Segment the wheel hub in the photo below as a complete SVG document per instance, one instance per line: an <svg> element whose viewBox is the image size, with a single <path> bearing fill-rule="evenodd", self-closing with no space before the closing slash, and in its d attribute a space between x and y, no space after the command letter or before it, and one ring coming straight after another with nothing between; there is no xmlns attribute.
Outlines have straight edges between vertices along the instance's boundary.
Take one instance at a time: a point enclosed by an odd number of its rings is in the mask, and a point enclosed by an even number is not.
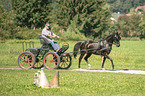
<svg viewBox="0 0 145 96"><path fill-rule="evenodd" d="M39 58L36 58L36 62L39 62Z"/></svg>
<svg viewBox="0 0 145 96"><path fill-rule="evenodd" d="M30 60L26 59L24 61L25 63L29 63L27 62Z"/></svg>

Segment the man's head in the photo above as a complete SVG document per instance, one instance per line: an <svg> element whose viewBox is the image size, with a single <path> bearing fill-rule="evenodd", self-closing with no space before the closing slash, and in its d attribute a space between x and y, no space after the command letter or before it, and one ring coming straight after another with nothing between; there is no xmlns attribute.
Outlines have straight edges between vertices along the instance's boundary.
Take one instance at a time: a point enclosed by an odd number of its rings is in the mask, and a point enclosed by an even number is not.
<svg viewBox="0 0 145 96"><path fill-rule="evenodd" d="M49 24L45 24L45 28L48 29L50 28L50 25Z"/></svg>

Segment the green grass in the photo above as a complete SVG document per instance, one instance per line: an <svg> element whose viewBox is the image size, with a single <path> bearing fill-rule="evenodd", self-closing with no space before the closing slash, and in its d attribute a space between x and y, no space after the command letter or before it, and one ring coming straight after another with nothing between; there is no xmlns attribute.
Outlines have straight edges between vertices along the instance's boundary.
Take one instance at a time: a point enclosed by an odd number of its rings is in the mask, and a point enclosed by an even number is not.
<svg viewBox="0 0 145 96"><path fill-rule="evenodd" d="M40 88L33 86L34 74L39 70L33 69L29 70L15 69L16 70L8 69L0 69L0 95L3 96L58 96L93 96L144 96L145 94L145 75L133 74L114 73L110 73L90 72L84 72L74 71L64 70L60 70L60 88L54 88L46 89ZM114 44L110 56L114 61L115 69L122 70L120 69L137 70L145 70L145 53L144 55L145 47L145 41L121 41L121 46L117 48ZM0 68L19 68L18 64L17 63L17 59L19 55L22 51L22 45L19 40L9 40L5 43L0 43ZM101 56L92 55L89 59L90 62L92 66L91 70L92 69L101 69ZM67 52L72 52L74 44L78 42L79 41L58 41L58 42L60 46L65 42L69 43L70 47ZM50 70L44 69L44 70L49 81L51 80L56 71L57 70ZM72 65L70 69L78 68L78 60L79 56L78 55L76 60L72 57L73 60ZM111 69L111 64L109 60L107 60L105 64L105 69ZM83 59L81 63L81 68L88 68L87 64ZM39 40L33 40L35 43L35 47L40 47L40 45Z"/></svg>
<svg viewBox="0 0 145 96"><path fill-rule="evenodd" d="M119 47L115 47L117 46L113 45L113 48L111 53L110 56L114 61L115 69L121 69L138 70L145 70L145 53L144 55L145 49L145 41L121 41L121 46ZM22 46L21 42L23 41L15 40L10 40L5 43L0 43L0 63L0 67L13 67L18 68L17 61L17 59L19 55L23 50L22 51ZM89 62L91 63L92 69L101 69L101 63L102 59L101 56L93 55L89 58ZM67 52L72 52L73 50L73 46L79 41L58 41L58 42L61 47L62 43L69 43L70 47L67 51ZM73 60L71 68L78 68L78 60L79 56L78 54L77 59L74 59L72 56ZM111 69L111 62L108 60L106 60L105 64L105 68L107 69ZM34 41L34 48L39 47L41 46L39 42L39 40L31 40ZM88 68L88 67L87 63L83 60L82 59L81 66L83 68ZM30 41L29 39L28 41ZM71 54L73 53L69 53Z"/></svg>
<svg viewBox="0 0 145 96"><path fill-rule="evenodd" d="M39 70L25 70L19 69L13 70L1 69L0 72L0 94L6 96L4 95L11 96L58 96L144 96L145 94L145 82L144 75L125 74L117 73L113 73L85 72L65 71L60 71L59 74L59 82L60 88L52 88L46 89L35 87L33 84L34 77L34 73L38 71ZM57 70L48 70L44 69L45 73L50 83L51 78L52 78L56 71Z"/></svg>

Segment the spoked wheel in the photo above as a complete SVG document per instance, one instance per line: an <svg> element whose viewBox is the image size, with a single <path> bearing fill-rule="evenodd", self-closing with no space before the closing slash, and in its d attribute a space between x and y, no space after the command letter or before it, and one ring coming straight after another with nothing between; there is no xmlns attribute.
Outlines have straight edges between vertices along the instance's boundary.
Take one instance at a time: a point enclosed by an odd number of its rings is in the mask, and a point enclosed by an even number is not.
<svg viewBox="0 0 145 96"><path fill-rule="evenodd" d="M60 61L60 58L57 53L53 52L49 52L47 53L46 53L43 59L43 63L45 67L45 68L50 69L57 69L59 65Z"/></svg>
<svg viewBox="0 0 145 96"><path fill-rule="evenodd" d="M38 56L37 58L36 56L36 60L35 63L33 67L35 69L39 69L43 67L43 60L42 56Z"/></svg>
<svg viewBox="0 0 145 96"><path fill-rule="evenodd" d="M70 55L68 54L62 54L60 58L59 70L60 69L67 69L71 66L72 62L72 59Z"/></svg>
<svg viewBox="0 0 145 96"><path fill-rule="evenodd" d="M30 69L34 66L35 62L35 58L33 54L30 52L27 51L23 52L19 55L18 60L18 65L21 67L19 68L26 69Z"/></svg>

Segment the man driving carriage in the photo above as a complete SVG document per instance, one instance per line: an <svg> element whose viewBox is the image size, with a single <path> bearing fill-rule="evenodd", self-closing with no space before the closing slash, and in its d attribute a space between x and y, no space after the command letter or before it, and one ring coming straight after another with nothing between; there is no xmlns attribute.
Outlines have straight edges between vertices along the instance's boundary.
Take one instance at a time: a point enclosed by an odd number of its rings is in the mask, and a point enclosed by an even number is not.
<svg viewBox="0 0 145 96"><path fill-rule="evenodd" d="M55 41L51 38L56 38L54 37L60 38L60 37L53 33L50 29L50 25L48 24L47 23L42 31L42 35L46 40L46 42L51 44L54 50L57 51L59 48L60 50L60 48L56 41Z"/></svg>

